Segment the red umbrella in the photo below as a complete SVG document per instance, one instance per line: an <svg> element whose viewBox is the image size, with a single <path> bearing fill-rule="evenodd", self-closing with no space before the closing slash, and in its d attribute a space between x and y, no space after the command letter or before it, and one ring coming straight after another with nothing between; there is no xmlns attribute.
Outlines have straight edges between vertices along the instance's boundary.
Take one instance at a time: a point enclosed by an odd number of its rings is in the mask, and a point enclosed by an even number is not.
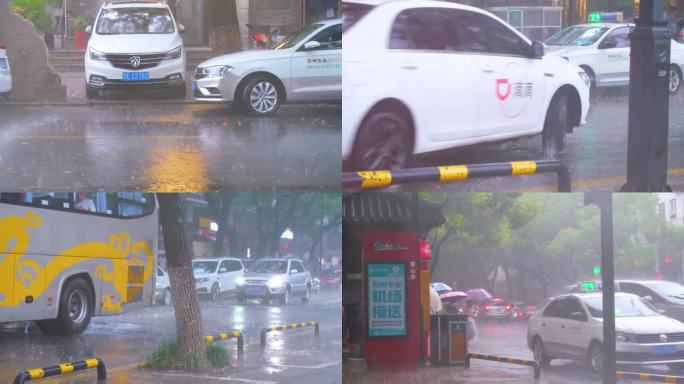
<svg viewBox="0 0 684 384"><path fill-rule="evenodd" d="M460 291L450 291L443 293L440 295L440 299L444 301L455 301L461 299L463 299L467 297L467 293Z"/></svg>

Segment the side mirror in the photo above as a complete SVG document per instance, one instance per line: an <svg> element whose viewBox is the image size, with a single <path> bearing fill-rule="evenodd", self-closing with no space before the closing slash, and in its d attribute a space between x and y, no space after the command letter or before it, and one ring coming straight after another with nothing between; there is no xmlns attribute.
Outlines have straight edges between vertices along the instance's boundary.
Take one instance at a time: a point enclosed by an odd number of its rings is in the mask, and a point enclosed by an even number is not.
<svg viewBox="0 0 684 384"><path fill-rule="evenodd" d="M228 272L227 268L223 267L219 269L219 273L226 273Z"/></svg>
<svg viewBox="0 0 684 384"><path fill-rule="evenodd" d="M88 25L85 29L84 31L85 33L90 35L91 33L92 35L92 29L93 29L92 25Z"/></svg>
<svg viewBox="0 0 684 384"><path fill-rule="evenodd" d="M569 318L573 320L580 321L586 321L586 316L580 312L574 312L570 314Z"/></svg>
<svg viewBox="0 0 684 384"><path fill-rule="evenodd" d="M652 296L648 295L644 296L643 295L642 299L647 302L651 304L653 303L653 300Z"/></svg>
<svg viewBox="0 0 684 384"><path fill-rule="evenodd" d="M185 29L184 25L180 24L178 24L178 32L181 34L185 33Z"/></svg>
<svg viewBox="0 0 684 384"><path fill-rule="evenodd" d="M617 46L617 42L610 40L605 40L601 42L598 47L600 49L607 49L614 48Z"/></svg>
<svg viewBox="0 0 684 384"><path fill-rule="evenodd" d="M290 274L294 274L300 272L296 269L292 269L290 272Z"/></svg>
<svg viewBox="0 0 684 384"><path fill-rule="evenodd" d="M320 43L316 41L310 41L306 43L303 45L304 50L313 50L317 49L321 47L321 43Z"/></svg>
<svg viewBox="0 0 684 384"><path fill-rule="evenodd" d="M536 59L541 59L544 55L544 44L538 41L533 41L531 46L530 55L531 53L531 58Z"/></svg>

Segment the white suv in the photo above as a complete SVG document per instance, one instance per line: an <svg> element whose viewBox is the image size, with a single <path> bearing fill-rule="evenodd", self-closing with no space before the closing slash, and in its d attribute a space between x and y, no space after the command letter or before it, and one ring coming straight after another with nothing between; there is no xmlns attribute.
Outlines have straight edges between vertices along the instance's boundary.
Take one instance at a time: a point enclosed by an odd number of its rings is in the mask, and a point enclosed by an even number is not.
<svg viewBox="0 0 684 384"><path fill-rule="evenodd" d="M7 98L9 97L9 94L12 88L12 78L10 69L9 65L9 61L6 54L6 46L0 44L0 99Z"/></svg>
<svg viewBox="0 0 684 384"><path fill-rule="evenodd" d="M192 261L192 266L198 295L209 296L212 301L217 299L225 292L235 291L236 287L236 280L240 277L244 275L245 268L240 259L233 258L200 258Z"/></svg>
<svg viewBox="0 0 684 384"><path fill-rule="evenodd" d="M185 95L186 65L186 58L180 34L184 32L184 27L176 22L168 6L162 1L115 1L108 1L101 7L94 26L89 26L85 31L91 35L85 57L86 90L88 98L97 97L100 90L169 89L180 95Z"/></svg>

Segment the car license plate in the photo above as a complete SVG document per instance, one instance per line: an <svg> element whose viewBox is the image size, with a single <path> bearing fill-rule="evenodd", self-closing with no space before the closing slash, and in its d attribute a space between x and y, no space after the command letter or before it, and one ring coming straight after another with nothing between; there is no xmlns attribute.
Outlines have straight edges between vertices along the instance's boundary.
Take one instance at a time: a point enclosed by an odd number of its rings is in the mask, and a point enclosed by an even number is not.
<svg viewBox="0 0 684 384"><path fill-rule="evenodd" d="M492 309L492 313L496 314L500 314L504 312L503 308L499 307L495 307Z"/></svg>
<svg viewBox="0 0 684 384"><path fill-rule="evenodd" d="M262 287L254 286L250 287L246 287L246 293L249 294L261 294L263 291Z"/></svg>
<svg viewBox="0 0 684 384"><path fill-rule="evenodd" d="M123 72L122 76L122 80L125 81L146 81L150 79L149 74L149 72Z"/></svg>
<svg viewBox="0 0 684 384"><path fill-rule="evenodd" d="M678 352L677 345L658 345L652 347L652 353L655 355L661 355L674 354Z"/></svg>

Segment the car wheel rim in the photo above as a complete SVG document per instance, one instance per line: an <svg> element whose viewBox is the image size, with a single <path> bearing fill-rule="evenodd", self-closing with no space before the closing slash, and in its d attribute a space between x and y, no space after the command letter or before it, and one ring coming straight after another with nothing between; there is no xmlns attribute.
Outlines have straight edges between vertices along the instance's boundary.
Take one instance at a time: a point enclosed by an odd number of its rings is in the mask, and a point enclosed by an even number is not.
<svg viewBox="0 0 684 384"><path fill-rule="evenodd" d="M289 304L290 300L290 293L288 289L285 294L285 303L286 305Z"/></svg>
<svg viewBox="0 0 684 384"><path fill-rule="evenodd" d="M170 293L167 289L167 291L165 291L164 299L164 303L165 305L169 305L171 301L170 298Z"/></svg>
<svg viewBox="0 0 684 384"><path fill-rule="evenodd" d="M252 87L250 94L250 104L254 110L260 113L268 113L274 110L277 104L278 96L276 87L271 83L267 81L261 81Z"/></svg>
<svg viewBox="0 0 684 384"><path fill-rule="evenodd" d="M680 81L679 75L678 74L676 70L672 69L671 68L670 75L670 92L674 92L678 89Z"/></svg>
<svg viewBox="0 0 684 384"><path fill-rule="evenodd" d="M395 119L383 119L372 128L371 145L366 152L362 154L364 161L371 170L388 170L402 168L408 156L408 149L405 138L405 133L400 124Z"/></svg>
<svg viewBox="0 0 684 384"><path fill-rule="evenodd" d="M535 360L539 363L541 363L543 359L543 351L539 342L535 344L534 354Z"/></svg>
<svg viewBox="0 0 684 384"><path fill-rule="evenodd" d="M592 351L592 365L594 369L594 370L599 371L599 372L603 370L602 365L603 361L603 357L601 352L599 348L595 347Z"/></svg>
<svg viewBox="0 0 684 384"><path fill-rule="evenodd" d="M87 301L86 297L85 292L79 289L72 292L69 297L68 302L68 306L69 316L71 320L74 324L78 324L82 323L86 316L87 312Z"/></svg>

